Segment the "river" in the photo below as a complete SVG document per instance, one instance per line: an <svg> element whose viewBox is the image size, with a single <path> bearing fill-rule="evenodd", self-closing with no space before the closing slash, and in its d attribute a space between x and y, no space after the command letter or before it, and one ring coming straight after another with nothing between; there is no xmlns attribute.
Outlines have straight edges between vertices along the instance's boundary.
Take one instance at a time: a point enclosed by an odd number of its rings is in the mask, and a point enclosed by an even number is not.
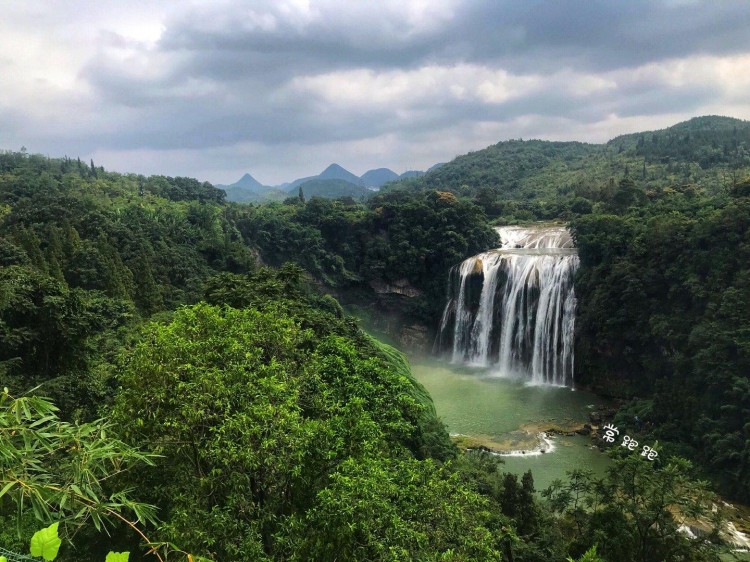
<svg viewBox="0 0 750 562"><path fill-rule="evenodd" d="M602 477L609 463L609 458L597 449L592 448L590 437L578 436L548 435L549 445L539 441L537 434L551 427L571 428L587 422L591 411L609 404L603 399L585 391L546 385L531 385L518 380L493 376L489 369L473 368L422 358L411 358L412 373L423 384L432 397L438 414L452 435L465 435L476 439L493 449L518 451L514 456L503 456L506 470L520 475L528 469L532 470L537 490L545 489L557 478L565 478L566 472L578 468L589 469ZM531 454L534 447L548 451L543 454Z"/></svg>

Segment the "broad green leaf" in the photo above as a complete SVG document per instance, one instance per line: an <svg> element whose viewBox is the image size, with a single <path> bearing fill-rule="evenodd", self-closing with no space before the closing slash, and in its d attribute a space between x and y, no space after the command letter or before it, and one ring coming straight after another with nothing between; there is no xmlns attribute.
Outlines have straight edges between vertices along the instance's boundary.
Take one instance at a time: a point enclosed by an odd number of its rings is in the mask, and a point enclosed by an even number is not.
<svg viewBox="0 0 750 562"><path fill-rule="evenodd" d="M45 561L50 562L54 560L57 556L59 548L61 544L61 540L58 535L58 529L59 523L56 522L46 528L36 532L31 539L30 550L31 555L44 558Z"/></svg>
<svg viewBox="0 0 750 562"><path fill-rule="evenodd" d="M4 556L0 556L0 562L8 562L7 558Z"/></svg>
<svg viewBox="0 0 750 562"><path fill-rule="evenodd" d="M128 562L129 556L129 552L114 552L110 551L106 557L105 562Z"/></svg>

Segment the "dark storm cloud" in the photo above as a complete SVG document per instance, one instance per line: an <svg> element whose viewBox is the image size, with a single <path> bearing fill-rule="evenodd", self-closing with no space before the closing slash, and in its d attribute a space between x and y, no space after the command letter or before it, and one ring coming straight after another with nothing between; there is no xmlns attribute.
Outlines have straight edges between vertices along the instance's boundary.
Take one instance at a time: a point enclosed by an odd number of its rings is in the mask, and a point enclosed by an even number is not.
<svg viewBox="0 0 750 562"><path fill-rule="evenodd" d="M220 28L207 28L206 21L213 13L188 14L169 27L160 44L161 50L193 52L196 73L230 79L250 70L308 73L363 67L374 68L411 68L430 63L451 64L461 62L494 63L516 71L555 68L566 64L580 69L609 70L695 54L728 54L748 51L749 46L750 3L743 0L708 3L641 0L624 2L602 1L486 1L467 0L453 5L452 16L426 29L420 29L417 23L409 23L396 11L385 11L370 19L347 16L348 7L322 2L319 17L302 26L296 25L274 11L272 3L248 12L246 3L237 2L235 8L221 7L222 12L235 14ZM273 23L267 27L248 25L246 20L259 20L259 14L267 14Z"/></svg>
<svg viewBox="0 0 750 562"><path fill-rule="evenodd" d="M295 77L366 67L377 71L418 68L427 64L452 65L468 62L523 73L551 72L561 67L600 72L698 53L722 54L747 50L750 2L734 2L694 5L688 3L559 1L501 2L472 0L450 6L451 15L422 28L419 21L408 21L398 10L348 11L350 4L321 3L310 20L299 22L278 9L278 2L233 3L185 14L169 23L155 51L142 54L164 68L145 79L101 55L88 66L83 75L103 101L133 107L144 107L145 126L111 140L116 146L186 147L214 146L247 140L274 143L359 138L378 132L393 121L378 111L366 111L370 115L346 114L346 122L317 111L313 101L296 91L281 96L278 90ZM415 121L414 126L432 126L456 119L511 117L525 112L580 117L579 101L551 91L496 107L479 102L445 102L439 109L443 115ZM682 93L668 99L661 93L625 97L626 92L606 92L609 103L594 104L592 119L620 106L626 115L639 109L646 114L668 109L688 109L704 98L700 92ZM205 92L190 89L190 80L204 80L209 86Z"/></svg>
<svg viewBox="0 0 750 562"><path fill-rule="evenodd" d="M669 113L693 112L707 104L719 94L715 84L703 84L695 86L677 88L665 86L655 88L652 84L642 83L635 86L624 86L616 92L604 92L582 97L574 97L554 88L545 89L536 93L518 98L499 104L483 105L479 108L475 118L483 115L490 119L502 120L521 115L531 115L566 118L579 123L595 123L614 113L623 117Z"/></svg>
<svg viewBox="0 0 750 562"><path fill-rule="evenodd" d="M456 34L464 46L464 57L479 61L496 60L513 69L530 68L552 68L562 65L570 65L580 69L609 70L640 65L669 58L701 54L722 54L746 52L750 44L747 31L750 20L750 3L742 1L705 3L691 2L656 2L648 0L622 2L561 0L549 2L490 2L468 3L457 19ZM505 40L506 35L516 39Z"/></svg>

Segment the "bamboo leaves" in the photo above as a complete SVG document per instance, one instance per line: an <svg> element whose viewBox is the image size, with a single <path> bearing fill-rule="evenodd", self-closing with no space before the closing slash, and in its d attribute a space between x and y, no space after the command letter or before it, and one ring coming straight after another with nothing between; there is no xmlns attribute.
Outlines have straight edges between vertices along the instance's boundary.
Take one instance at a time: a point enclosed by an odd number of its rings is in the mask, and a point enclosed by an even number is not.
<svg viewBox="0 0 750 562"><path fill-rule="evenodd" d="M28 512L44 523L55 522L51 527L37 533L32 541L32 554L51 558L59 527L63 537L72 535L78 528L92 523L97 530L110 529L119 524L127 525L148 542L136 526L156 521L154 507L131 500L128 491L112 489L107 484L113 478L136 467L152 464L153 457L106 435L108 424L104 419L86 423L70 423L61 421L57 415L57 409L48 399L37 396L12 397L5 389L0 395L0 498L7 498L16 511L18 526Z"/></svg>

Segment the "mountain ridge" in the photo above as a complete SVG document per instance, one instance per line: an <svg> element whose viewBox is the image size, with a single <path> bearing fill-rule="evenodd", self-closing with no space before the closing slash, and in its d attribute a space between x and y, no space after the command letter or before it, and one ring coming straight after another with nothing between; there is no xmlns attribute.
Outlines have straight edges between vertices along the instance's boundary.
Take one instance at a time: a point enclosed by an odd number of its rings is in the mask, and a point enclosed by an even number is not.
<svg viewBox="0 0 750 562"><path fill-rule="evenodd" d="M388 168L375 168L357 176L336 163L330 164L318 175L301 178L277 186L245 187L255 179L247 174L230 186L216 185L227 192L229 201L257 201L280 200L292 190L308 181L339 179L359 186L376 190L390 183L405 180L413 187L449 189L459 192L476 190L483 186L505 191L508 196L519 197L532 191L539 192L545 170L556 166L564 169L559 179L569 183L576 181L575 168L587 165L587 159L602 159L606 151L632 151L631 158L645 160L647 165L657 162L665 165L669 162L697 163L703 170L731 159L729 155L744 143L750 147L750 121L726 116L708 115L694 117L662 129L636 132L618 135L603 143L590 143L573 140L568 141L520 140L509 139L457 157L447 163L437 163L424 171L408 170L399 175ZM612 176L612 171L607 171L604 163L600 163L597 180L605 181ZM554 187L541 188L552 194ZM624 173L626 166L618 174Z"/></svg>
<svg viewBox="0 0 750 562"><path fill-rule="evenodd" d="M334 162L327 166L323 171L316 175L303 177L276 185L264 185L257 181L250 173L246 173L237 181L231 184L215 184L218 188L223 189L227 194L227 199L236 202L258 202L280 200L297 189L301 185L314 181L343 181L363 189L338 189L332 186L323 189L318 183L314 191L318 193L333 193L339 191L346 192L347 196L352 192L358 194L352 196L362 196L368 191L376 191L389 182L399 181L403 179L421 176L428 172L412 170L399 174L390 169L385 167L370 169L360 177ZM438 163L429 168L428 171L439 168L444 163ZM323 197L327 195L317 195Z"/></svg>
<svg viewBox="0 0 750 562"><path fill-rule="evenodd" d="M334 178L330 179L316 178L307 181L296 187L291 188L287 193L292 197L300 188L306 198L319 197L334 199L344 197L365 198L374 193L365 187L342 179Z"/></svg>
<svg viewBox="0 0 750 562"><path fill-rule="evenodd" d="M750 165L750 121L720 116L699 116L660 130L637 132L614 137L605 143L587 143L578 141L506 140L460 156L423 176L409 180L400 186L410 189L450 191L458 195L472 197L480 195L487 200L503 198L525 201L533 199L549 200L568 193L580 194L617 181L626 176L639 180L647 191L654 192L667 187L674 188L689 184L715 186L727 181L723 176L732 176L731 171Z"/></svg>

